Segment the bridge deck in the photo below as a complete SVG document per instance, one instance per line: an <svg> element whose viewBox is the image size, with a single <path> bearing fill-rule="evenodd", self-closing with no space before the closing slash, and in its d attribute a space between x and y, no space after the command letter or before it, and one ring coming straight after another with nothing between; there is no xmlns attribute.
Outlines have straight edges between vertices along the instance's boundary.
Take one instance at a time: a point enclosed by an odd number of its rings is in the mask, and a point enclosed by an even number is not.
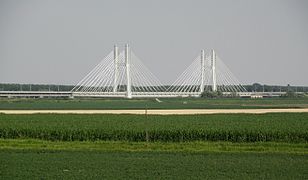
<svg viewBox="0 0 308 180"><path fill-rule="evenodd" d="M15 97L37 97L41 98L46 97L97 97L120 97L125 98L126 96L126 92L115 92L117 93L111 92L81 92L59 91L0 91L0 97L6 97L10 98ZM141 98L152 97L197 97L201 95L199 92L132 92L132 97L143 97ZM247 97L260 96L264 97L269 96L280 96L286 94L285 92L238 92L237 95L241 97ZM232 95L232 93L228 92L223 92L224 95Z"/></svg>

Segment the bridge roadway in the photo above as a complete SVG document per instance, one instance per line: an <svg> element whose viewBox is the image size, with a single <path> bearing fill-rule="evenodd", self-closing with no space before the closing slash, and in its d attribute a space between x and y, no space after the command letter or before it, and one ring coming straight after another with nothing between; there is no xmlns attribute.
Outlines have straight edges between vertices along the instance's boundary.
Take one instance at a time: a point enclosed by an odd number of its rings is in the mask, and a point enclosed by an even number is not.
<svg viewBox="0 0 308 180"><path fill-rule="evenodd" d="M76 97L91 97L95 98L104 97L120 97L125 98L126 96L126 92L115 92L117 93L109 92L92 92L94 93L86 92L80 92L60 91L0 91L0 97L13 98L15 97L34 98L59 97L73 98ZM196 97L200 96L200 92L132 92L132 97L135 98L144 98L165 97ZM269 97L280 96L285 94L285 92L239 92L236 94L242 97L256 97L254 98L263 97ZM229 92L225 92L222 94L227 95L231 95L233 94Z"/></svg>
<svg viewBox="0 0 308 180"><path fill-rule="evenodd" d="M0 97L14 98L15 97L27 97L36 98L53 97L71 97L72 95L72 93L68 91L0 91Z"/></svg>

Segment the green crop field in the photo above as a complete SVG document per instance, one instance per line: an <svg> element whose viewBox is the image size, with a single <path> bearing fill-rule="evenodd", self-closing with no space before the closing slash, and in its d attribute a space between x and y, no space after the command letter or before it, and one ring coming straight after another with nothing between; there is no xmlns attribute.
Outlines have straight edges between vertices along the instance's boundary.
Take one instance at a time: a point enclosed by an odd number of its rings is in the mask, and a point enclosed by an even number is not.
<svg viewBox="0 0 308 180"><path fill-rule="evenodd" d="M261 154L257 153L178 153L156 152L97 152L69 151L26 151L6 150L0 152L0 178L3 179L308 179L308 174L307 169L308 159L308 155L304 155L288 154L290 155L265 153Z"/></svg>
<svg viewBox="0 0 308 180"><path fill-rule="evenodd" d="M247 108L251 109L256 108L308 108L308 97L302 97L300 98L276 98L254 99L228 98L209 99L197 98L161 98L159 102L154 99L120 99L115 98L105 99L38 99L0 99L0 109L147 109L203 109L231 109L240 108L242 109Z"/></svg>
<svg viewBox="0 0 308 180"><path fill-rule="evenodd" d="M221 141L244 142L270 141L297 142L308 142L308 113L272 113L268 114L251 115L245 114L229 114L207 115L172 115L168 116L158 115L80 115L67 114L65 115L57 114L10 115L0 115L0 138L32 138L48 140L75 141L115 140L134 141L162 141L166 142L191 141Z"/></svg>
<svg viewBox="0 0 308 180"><path fill-rule="evenodd" d="M224 114L202 115L105 115L99 114L87 115L65 114L0 115L0 179L308 179L308 113L269 113L267 114Z"/></svg>

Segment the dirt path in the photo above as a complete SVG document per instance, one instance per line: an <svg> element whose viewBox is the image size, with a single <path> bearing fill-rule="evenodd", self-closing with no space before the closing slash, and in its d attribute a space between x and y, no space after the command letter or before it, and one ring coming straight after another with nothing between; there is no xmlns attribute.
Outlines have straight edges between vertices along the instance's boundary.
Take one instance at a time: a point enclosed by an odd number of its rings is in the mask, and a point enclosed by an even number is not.
<svg viewBox="0 0 308 180"><path fill-rule="evenodd" d="M9 114L37 114L39 113L44 114L48 114L52 113L57 114L147 114L166 115L177 114L181 115L198 114L233 114L238 113L259 114L267 113L284 112L308 112L308 108L305 108L301 109L183 109L165 110L167 109L161 110L0 110L0 113Z"/></svg>

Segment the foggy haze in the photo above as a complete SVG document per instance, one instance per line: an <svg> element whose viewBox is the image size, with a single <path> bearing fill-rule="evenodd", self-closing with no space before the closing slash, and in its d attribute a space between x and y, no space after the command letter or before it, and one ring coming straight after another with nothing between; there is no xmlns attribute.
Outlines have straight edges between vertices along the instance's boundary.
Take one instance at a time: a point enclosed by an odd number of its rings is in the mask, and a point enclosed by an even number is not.
<svg viewBox="0 0 308 180"><path fill-rule="evenodd" d="M61 1L53 0L0 0L0 83L33 83L76 84L112 50L114 44L118 44L122 49L125 43L129 43L134 52L161 82L165 84L171 84L192 62L202 49L206 50L215 49L218 55L242 84L251 84L255 82L282 85L308 85L308 0L215 0L211 1L197 0L184 1L174 0L157 0L153 1L137 0L110 1L80 0L65 0Z"/></svg>

